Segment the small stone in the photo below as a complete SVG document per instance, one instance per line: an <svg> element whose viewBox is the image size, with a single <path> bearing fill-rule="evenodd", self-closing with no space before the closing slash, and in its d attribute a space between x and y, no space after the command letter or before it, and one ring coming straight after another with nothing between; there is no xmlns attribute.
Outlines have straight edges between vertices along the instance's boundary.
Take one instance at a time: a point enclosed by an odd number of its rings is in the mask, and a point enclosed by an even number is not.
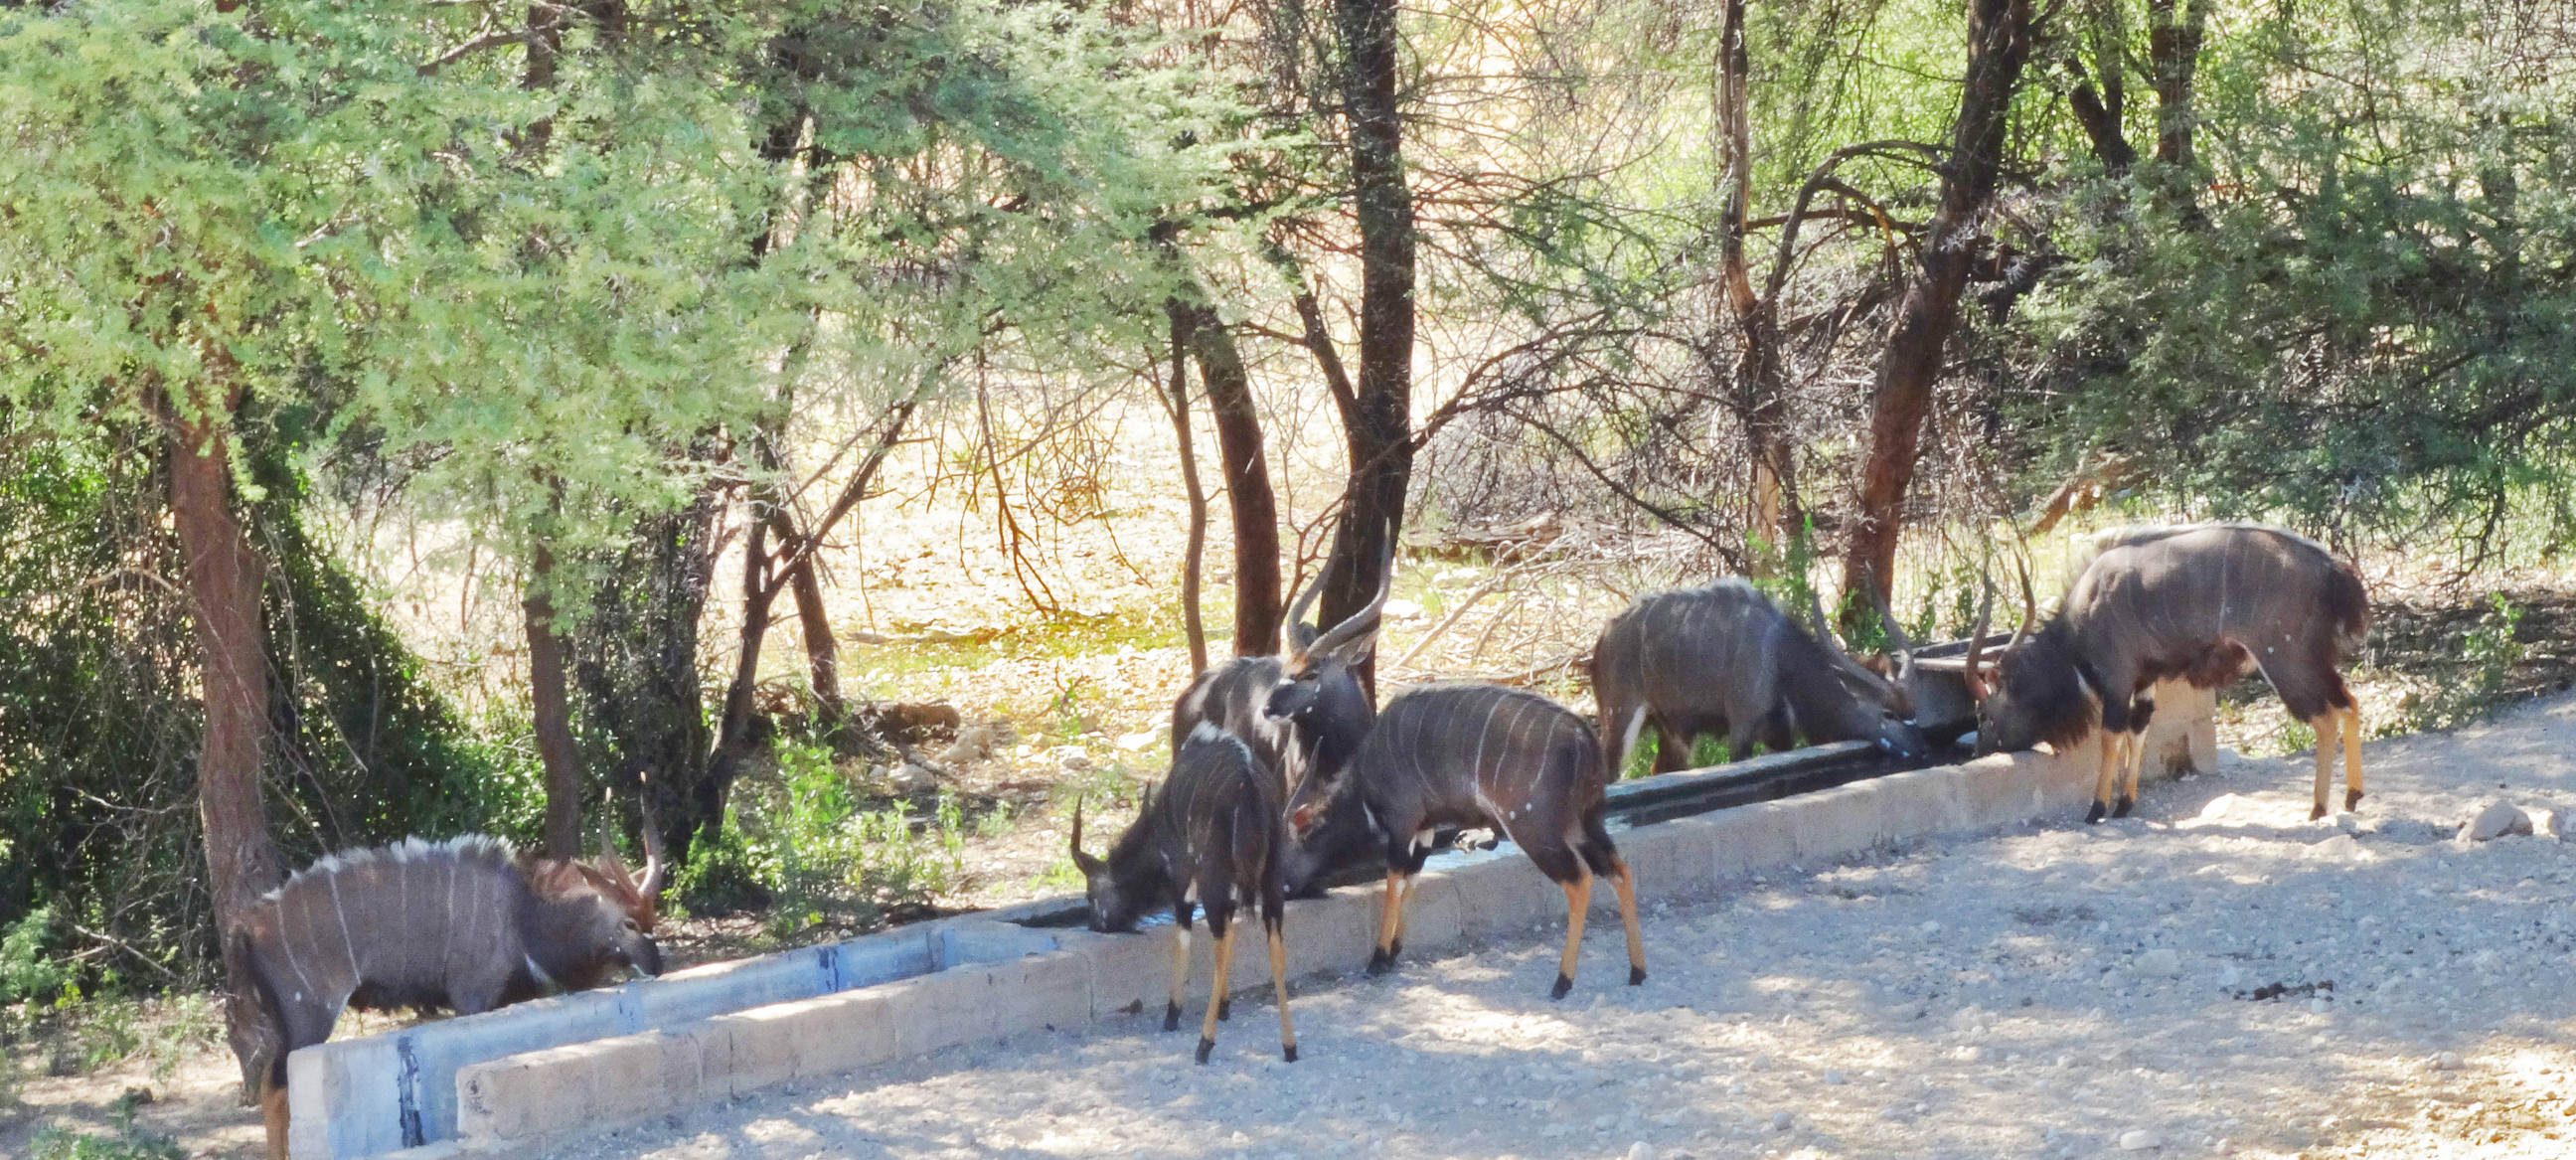
<svg viewBox="0 0 2576 1160"><path fill-rule="evenodd" d="M1117 740L1117 746L1122 752L1133 753L1140 752L1153 746L1160 738L1161 734L1152 730L1148 730L1122 735Z"/></svg>
<svg viewBox="0 0 2576 1160"><path fill-rule="evenodd" d="M2123 1151L2138 1152L2158 1149L2163 1146L2163 1139L2158 1133L2144 1129L2125 1131L2118 1139L2118 1147Z"/></svg>
<svg viewBox="0 0 2576 1160"><path fill-rule="evenodd" d="M1382 614L1386 619L1397 620L1411 620L1421 617L1423 610L1418 602L1402 598L1393 598L1386 601L1382 608Z"/></svg>
<svg viewBox="0 0 2576 1160"><path fill-rule="evenodd" d="M2175 949L2158 947L2148 950L2138 956L2135 962L2136 973L2150 977L2169 978L2178 977L2182 972L2182 965L2179 953Z"/></svg>
<svg viewBox="0 0 2576 1160"><path fill-rule="evenodd" d="M2217 982L2222 988L2233 988L2239 986L2243 980L2243 972L2236 966L2231 964L2221 969L2218 975Z"/></svg>
<svg viewBox="0 0 2576 1160"><path fill-rule="evenodd" d="M1835 1086L1843 1085L1846 1081L1844 1075L1838 1070L1829 1069L1823 1073L1823 1082L1828 1085Z"/></svg>
<svg viewBox="0 0 2576 1160"><path fill-rule="evenodd" d="M2534 832L2531 818L2509 802L2499 800L2491 803L2463 824L2460 833L2462 842L2482 842L2508 835L2530 835Z"/></svg>
<svg viewBox="0 0 2576 1160"><path fill-rule="evenodd" d="M1942 924L1936 920L1927 920L1918 926L1919 933L1925 936L1937 935L1942 929Z"/></svg>
<svg viewBox="0 0 2576 1160"><path fill-rule="evenodd" d="M1776 1132L1788 1131L1794 1121L1791 1113L1786 1111L1779 1111L1774 1113L1771 1119L1771 1129Z"/></svg>
<svg viewBox="0 0 2576 1160"><path fill-rule="evenodd" d="M1626 1154L1626 1160L1656 1160L1656 1151L1647 1143L1642 1141L1632 1142Z"/></svg>
<svg viewBox="0 0 2576 1160"><path fill-rule="evenodd" d="M2220 795L2206 804L2198 816L2200 820L2210 822L2222 821L2235 811L2247 800L2237 794L2229 793Z"/></svg>
<svg viewBox="0 0 2576 1160"><path fill-rule="evenodd" d="M2328 1014L2331 1005L2324 998L2312 998L2309 1003L2308 1008L2311 1014L2321 1015Z"/></svg>
<svg viewBox="0 0 2576 1160"><path fill-rule="evenodd" d="M2434 1070L2441 1071L2451 1071L2458 1070L2464 1066L2464 1059L2459 1053L2446 1051L2435 1056L2431 1065Z"/></svg>
<svg viewBox="0 0 2576 1160"><path fill-rule="evenodd" d="M927 769L919 765L907 762L892 770L888 777L889 787L899 794L912 795L936 791L938 787L937 777Z"/></svg>

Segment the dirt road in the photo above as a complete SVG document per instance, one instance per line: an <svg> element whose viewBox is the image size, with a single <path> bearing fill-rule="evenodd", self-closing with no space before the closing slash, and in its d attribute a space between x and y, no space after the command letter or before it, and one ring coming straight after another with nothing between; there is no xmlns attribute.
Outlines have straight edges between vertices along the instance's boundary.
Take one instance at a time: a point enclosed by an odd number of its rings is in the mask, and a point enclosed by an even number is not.
<svg viewBox="0 0 2576 1160"><path fill-rule="evenodd" d="M2542 835L2460 846L2456 823L2492 799L2576 809L2576 698L2558 698L2461 734L2397 739L2368 748L2373 793L2358 816L2308 824L2305 760L2231 761L2217 774L2149 789L2140 816L2098 827L2060 824L1747 881L1712 898L1654 909L1646 927L1653 975L1642 988L1621 987L1615 927L1595 926L1578 991L1561 1005L1543 997L1553 971L1553 931L1377 978L1307 980L1294 1002L1304 1061L1280 1063L1267 1002L1241 1000L1209 1066L1191 1065L1192 1033L1162 1034L1151 1015L1093 1033L1016 1039L666 1119L565 1151L571 1157L1287 1156L1758 1157L2359 1156L2576 1156L2576 846Z"/></svg>

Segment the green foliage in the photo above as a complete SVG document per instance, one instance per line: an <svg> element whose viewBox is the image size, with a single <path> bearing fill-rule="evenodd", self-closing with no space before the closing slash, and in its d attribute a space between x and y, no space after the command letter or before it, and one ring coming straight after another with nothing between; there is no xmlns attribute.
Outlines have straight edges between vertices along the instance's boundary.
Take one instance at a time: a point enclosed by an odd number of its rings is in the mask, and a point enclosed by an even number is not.
<svg viewBox="0 0 2576 1160"><path fill-rule="evenodd" d="M2273 10L2233 30L2204 60L2199 106L2204 172L2082 178L2054 228L2073 263L2031 303L2027 319L2044 343L2044 391L2011 400L2019 418L2067 459L2101 443L2132 454L2158 488L2213 516L2286 514L2309 526L2461 532L2484 554L2513 495L2528 490L2563 494L2576 476L2576 393L2563 369L2576 359L2576 288L2560 275L2576 254L2576 128L2564 115L2576 82L2541 46L2494 33L2479 5Z"/></svg>
<svg viewBox="0 0 2576 1160"><path fill-rule="evenodd" d="M2438 675L2429 694L2411 690L2396 707L2396 730L2403 732L2452 729L2478 721L2502 706L2515 671L2527 658L2530 648L2516 637L2527 610L2513 605L2502 593L2491 594L2488 611L2458 643L2462 662L2457 671Z"/></svg>
<svg viewBox="0 0 2576 1160"><path fill-rule="evenodd" d="M826 746L780 744L776 772L748 776L735 788L733 813L722 840L680 870L672 891L691 913L717 913L766 904L772 937L789 938L810 927L861 931L880 925L893 915L931 905L962 881L964 844L971 829L960 800L943 794L927 816L917 816L900 805L870 807Z"/></svg>
<svg viewBox="0 0 2576 1160"><path fill-rule="evenodd" d="M48 959L52 915L49 908L40 906L6 928L5 934L0 934L0 1005L50 999L72 981L70 972L59 964Z"/></svg>
<svg viewBox="0 0 2576 1160"><path fill-rule="evenodd" d="M109 1110L111 1134L104 1136L50 1129L37 1133L31 1143L31 1160L187 1160L189 1152L172 1137L143 1128L138 1124L134 1095L120 1097Z"/></svg>

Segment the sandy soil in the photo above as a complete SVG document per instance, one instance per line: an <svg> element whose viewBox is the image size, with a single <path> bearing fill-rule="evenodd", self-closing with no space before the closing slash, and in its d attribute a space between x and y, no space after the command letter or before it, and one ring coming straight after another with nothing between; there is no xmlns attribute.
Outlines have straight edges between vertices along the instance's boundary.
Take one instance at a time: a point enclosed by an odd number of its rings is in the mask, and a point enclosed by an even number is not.
<svg viewBox="0 0 2576 1160"><path fill-rule="evenodd" d="M2521 836L2464 848L2449 836L2460 818L2499 796L2528 807L2576 806L2576 698L2554 698L2477 729L2372 744L2372 795L2359 815L2307 824L2304 760L2230 760L2218 774L2149 789L2140 816L2092 829L2064 821L1980 840L1947 842L1743 884L1714 898L1655 909L1647 929L1654 976L1641 988L1614 987L1617 938L1591 940L1581 989L1563 1005L1546 1001L1553 932L1370 979L1308 981L1295 1004L1305 1061L1279 1062L1266 1002L1241 1001L1210 1067L1189 1063L1190 1035L1162 1035L1149 1016L1089 1033L1023 1038L671 1118L562 1152L580 1160L844 1156L1640 1156L2078 1156L2127 1152L2174 1156L2540 1157L2576 1154L2576 918L2568 912L2576 844Z"/></svg>

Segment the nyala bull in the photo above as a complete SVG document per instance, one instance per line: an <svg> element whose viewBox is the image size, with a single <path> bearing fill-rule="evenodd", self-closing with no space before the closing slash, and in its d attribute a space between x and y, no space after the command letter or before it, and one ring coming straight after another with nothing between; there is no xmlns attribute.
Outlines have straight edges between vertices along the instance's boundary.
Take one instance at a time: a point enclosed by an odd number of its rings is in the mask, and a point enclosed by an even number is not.
<svg viewBox="0 0 2576 1160"><path fill-rule="evenodd" d="M664 870L648 826L648 863L642 874L630 874L611 849L592 862L546 859L517 853L505 842L476 834L434 844L417 840L328 856L259 900L230 934L228 953L250 976L251 1038L267 1049L242 1051L245 1086L261 1098L272 1158L286 1157L288 1053L327 1040L343 1008L440 1008L466 1016L556 991L597 987L618 966L649 976L661 971L661 955L652 936Z"/></svg>
<svg viewBox="0 0 2576 1160"><path fill-rule="evenodd" d="M2096 792L2087 822L2127 814L2135 803L2141 757L2139 740L2154 709L2144 693L2160 680L2179 679L2202 689L2227 684L2250 667L2264 674L2295 718L2313 725L2317 741L2312 818L2326 816L2332 752L2340 735L2346 774L2345 809L2356 808L2363 795L2360 712L2338 669L2360 649L2370 622L2366 593L2355 571L2313 541L2278 528L2243 523L2124 529L2104 536L2101 550L2076 579L2055 614L2041 622L2024 584L2025 619L1991 675L1979 662L1986 618L1981 614L1966 667L1979 705L1979 751L2027 748L2041 740L2063 750L2100 728L2105 735ZM2114 802L2114 788L2124 759L2126 779Z"/></svg>
<svg viewBox="0 0 2576 1160"><path fill-rule="evenodd" d="M1292 603L1287 614L1287 648L1278 656L1238 657L1201 671L1174 704L1171 738L1176 755L1198 728L1208 726L1243 741L1261 766L1278 778L1282 798L1313 768L1345 765L1375 720L1375 707L1355 672L1374 652L1384 604L1392 587L1393 556L1388 556L1383 584L1372 602L1337 625L1320 631L1302 619L1324 587L1321 573ZM1355 799L1338 803L1314 826L1288 843L1280 854L1283 878L1290 896L1320 895L1326 879L1343 868L1367 864L1381 843ZM1322 690L1295 716L1273 717L1264 710L1273 691L1297 679L1313 680Z"/></svg>

